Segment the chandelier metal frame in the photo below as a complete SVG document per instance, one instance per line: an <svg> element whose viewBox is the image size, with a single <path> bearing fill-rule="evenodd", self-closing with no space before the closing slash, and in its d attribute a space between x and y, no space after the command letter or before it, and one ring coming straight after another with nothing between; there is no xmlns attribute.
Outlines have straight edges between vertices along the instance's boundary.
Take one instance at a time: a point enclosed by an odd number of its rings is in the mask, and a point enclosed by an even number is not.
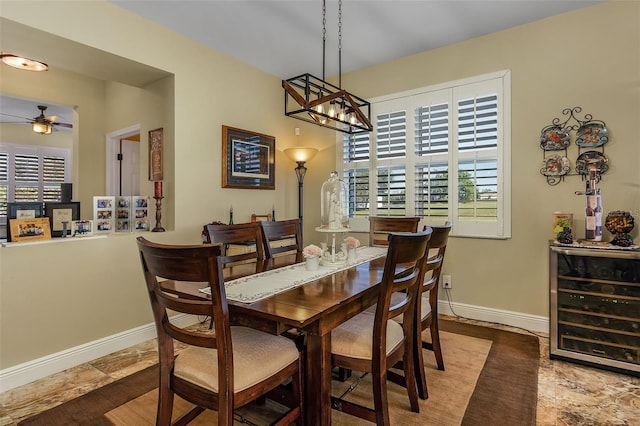
<svg viewBox="0 0 640 426"><path fill-rule="evenodd" d="M371 122L371 104L364 99L346 91L341 87L342 39L342 0L338 4L338 30L339 78L337 86L325 80L326 24L326 0L323 1L322 79L307 73L282 81L282 86L285 91L285 115L321 126L350 134L369 132L373 130Z"/></svg>

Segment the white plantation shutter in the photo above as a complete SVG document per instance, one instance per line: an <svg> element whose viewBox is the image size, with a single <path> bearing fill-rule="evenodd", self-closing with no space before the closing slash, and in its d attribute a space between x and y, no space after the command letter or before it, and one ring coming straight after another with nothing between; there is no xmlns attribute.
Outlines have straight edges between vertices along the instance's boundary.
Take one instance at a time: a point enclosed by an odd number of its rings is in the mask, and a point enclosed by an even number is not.
<svg viewBox="0 0 640 426"><path fill-rule="evenodd" d="M370 133L358 133L360 134L345 135L343 149L343 162L346 164L359 163L357 162L369 161L370 157Z"/></svg>
<svg viewBox="0 0 640 426"><path fill-rule="evenodd" d="M369 180L370 175L369 171L370 159L370 133L360 133L358 134L345 135L343 141L343 179L346 183L348 188L349 211L350 217L360 217L365 218L369 216L369 189L370 185Z"/></svg>
<svg viewBox="0 0 640 426"><path fill-rule="evenodd" d="M449 186L448 181L450 114L449 102L445 92L417 97L417 107L415 107L415 137L414 141L416 161L414 178L415 196L415 215L423 218L428 217L434 217L438 220L445 219L449 216Z"/></svg>
<svg viewBox="0 0 640 426"><path fill-rule="evenodd" d="M416 165L415 180L415 215L421 217L447 218L449 215L449 202L448 165L447 161L431 161L427 160Z"/></svg>
<svg viewBox="0 0 640 426"><path fill-rule="evenodd" d="M369 215L392 216L420 216L425 223L441 223L446 220L453 222L452 235L495 238L510 238L510 131L510 72L500 72L397 94L371 101L375 119L374 133L343 137L341 155L343 175L349 184L350 211L355 223ZM363 183L369 176L369 188Z"/></svg>
<svg viewBox="0 0 640 426"><path fill-rule="evenodd" d="M43 182L43 201L60 201L61 197L61 184L65 182L65 173L66 159L61 156L43 156L42 161L43 174L42 178Z"/></svg>
<svg viewBox="0 0 640 426"><path fill-rule="evenodd" d="M503 82L498 79L489 80L462 85L453 88L453 94L456 104L455 124L457 141L453 155L457 170L453 183L458 195L453 211L453 220L459 231L465 235L484 237L497 236L506 236L505 226L510 224L509 213L504 207L510 191L503 186L504 177L510 170L508 163L504 161L504 153L508 151L509 144L505 142L504 128L505 122L505 115Z"/></svg>
<svg viewBox="0 0 640 426"><path fill-rule="evenodd" d="M404 165L397 165L395 166L378 167L376 179L376 214L382 216L406 216L406 170Z"/></svg>
<svg viewBox="0 0 640 426"><path fill-rule="evenodd" d="M0 152L0 219L6 219L7 215L8 189L8 159L9 155L5 152ZM4 221L0 220L0 225Z"/></svg>
<svg viewBox="0 0 640 426"><path fill-rule="evenodd" d="M376 149L377 159L381 160L385 159L406 158L406 144L407 130L406 115L405 111L396 111L389 113L384 113L377 115L375 128L376 136Z"/></svg>
<svg viewBox="0 0 640 426"><path fill-rule="evenodd" d="M7 207L7 202L55 202L61 200L61 184L70 181L71 172L70 167L70 149L0 143L0 235L6 235Z"/></svg>
<svg viewBox="0 0 640 426"><path fill-rule="evenodd" d="M13 170L15 182L13 200L19 202L38 201L39 195L39 159L37 155L15 154L11 163L14 166L9 170Z"/></svg>

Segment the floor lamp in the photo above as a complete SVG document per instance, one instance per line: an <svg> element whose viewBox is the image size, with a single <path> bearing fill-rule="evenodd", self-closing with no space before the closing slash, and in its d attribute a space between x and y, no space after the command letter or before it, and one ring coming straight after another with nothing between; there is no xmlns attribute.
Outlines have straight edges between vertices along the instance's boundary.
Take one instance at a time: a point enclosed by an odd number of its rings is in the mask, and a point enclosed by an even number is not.
<svg viewBox="0 0 640 426"><path fill-rule="evenodd" d="M284 152L289 158L297 163L297 167L294 169L298 182L298 215L302 225L303 211L303 183L307 170L305 163L309 161L317 154L318 150L314 148L306 148L302 147L300 148L293 148L285 149Z"/></svg>

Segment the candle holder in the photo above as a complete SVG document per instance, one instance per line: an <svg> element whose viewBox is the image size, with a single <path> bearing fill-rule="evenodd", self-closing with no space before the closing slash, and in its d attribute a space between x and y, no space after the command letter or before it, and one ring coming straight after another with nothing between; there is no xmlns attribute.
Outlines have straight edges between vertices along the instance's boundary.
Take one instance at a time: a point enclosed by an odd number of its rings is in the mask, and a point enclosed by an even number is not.
<svg viewBox="0 0 640 426"><path fill-rule="evenodd" d="M165 230L161 225L161 214L162 202L163 196L156 196L152 197L156 200L156 212L155 216L156 222L155 226L152 230L152 232L165 232Z"/></svg>

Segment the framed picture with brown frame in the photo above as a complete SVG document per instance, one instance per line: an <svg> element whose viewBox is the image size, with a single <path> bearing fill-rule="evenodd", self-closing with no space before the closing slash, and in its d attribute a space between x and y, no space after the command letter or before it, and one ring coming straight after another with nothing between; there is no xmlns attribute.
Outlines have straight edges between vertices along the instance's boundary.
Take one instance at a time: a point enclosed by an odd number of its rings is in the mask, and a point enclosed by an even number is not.
<svg viewBox="0 0 640 426"><path fill-rule="evenodd" d="M229 188L260 189L275 190L275 137L227 126L222 126L222 188Z"/></svg>
<svg viewBox="0 0 640 426"><path fill-rule="evenodd" d="M50 222L51 235L54 237L62 237L64 232L66 232L66 237L72 235L72 222L80 219L80 202L45 202L45 215L49 218Z"/></svg>
<svg viewBox="0 0 640 426"><path fill-rule="evenodd" d="M148 135L149 167L149 180L154 181L159 181L163 180L163 128L160 128L149 131Z"/></svg>
<svg viewBox="0 0 640 426"><path fill-rule="evenodd" d="M49 218L45 217L41 218L10 219L10 228L11 238L13 242L19 242L43 240L51 239L51 235Z"/></svg>
<svg viewBox="0 0 640 426"><path fill-rule="evenodd" d="M15 219L36 218L44 217L44 202L9 202L7 205L7 220ZM10 231L6 233L7 242L12 242ZM8 225L6 229L9 229Z"/></svg>

